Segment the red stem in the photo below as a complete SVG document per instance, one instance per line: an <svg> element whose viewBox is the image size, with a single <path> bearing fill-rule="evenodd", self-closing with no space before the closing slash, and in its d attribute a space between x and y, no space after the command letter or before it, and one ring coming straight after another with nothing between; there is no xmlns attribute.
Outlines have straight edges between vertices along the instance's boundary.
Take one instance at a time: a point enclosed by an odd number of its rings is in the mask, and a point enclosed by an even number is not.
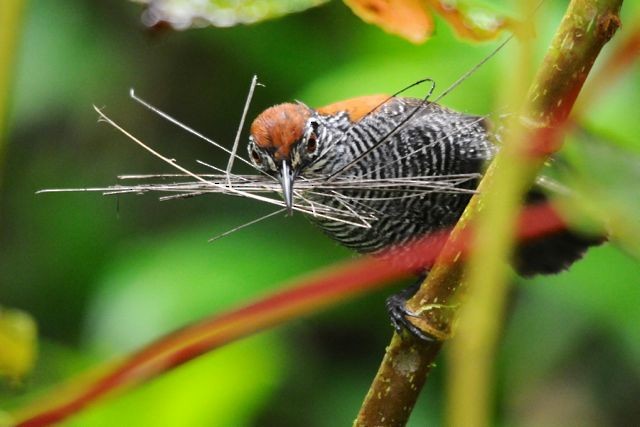
<svg viewBox="0 0 640 427"><path fill-rule="evenodd" d="M427 236L401 249L391 251L380 258L367 257L345 263L328 272L300 282L294 286L235 310L209 318L171 333L137 352L89 384L75 396L71 396L68 400L26 417L18 422L16 426L29 427L47 426L69 417L104 395L117 389L145 382L186 362L223 345L298 316L312 312L382 286L388 281L412 274L416 270L432 265L447 240L448 231ZM527 207L520 217L519 238L525 240L553 233L566 228L565 223L549 204ZM458 252L466 248L470 235L457 239Z"/></svg>

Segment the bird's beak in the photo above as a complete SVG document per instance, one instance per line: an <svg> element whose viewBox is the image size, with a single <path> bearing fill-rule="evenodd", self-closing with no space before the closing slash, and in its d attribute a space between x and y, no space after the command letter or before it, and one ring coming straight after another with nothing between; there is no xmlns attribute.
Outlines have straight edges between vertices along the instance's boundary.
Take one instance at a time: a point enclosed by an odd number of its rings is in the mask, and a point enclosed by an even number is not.
<svg viewBox="0 0 640 427"><path fill-rule="evenodd" d="M289 215L291 215L293 211L293 184L294 178L291 170L289 165L283 160L281 169L280 180L283 192L283 196L286 208Z"/></svg>

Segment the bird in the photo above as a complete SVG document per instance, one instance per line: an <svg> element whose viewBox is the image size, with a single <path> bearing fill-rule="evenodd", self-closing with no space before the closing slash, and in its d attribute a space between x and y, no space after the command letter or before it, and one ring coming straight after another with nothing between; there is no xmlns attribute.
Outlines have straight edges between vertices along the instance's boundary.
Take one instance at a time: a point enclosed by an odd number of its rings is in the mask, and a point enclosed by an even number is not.
<svg viewBox="0 0 640 427"><path fill-rule="evenodd" d="M296 182L307 181L330 183L338 177L344 181L390 183L386 185L366 185L305 192L304 197L313 203L338 209L348 208L356 215L367 216L366 227L326 217L310 217L311 221L338 243L362 254L379 254L387 249L400 246L426 234L455 225L473 194L488 162L495 157L500 148L495 124L486 117L458 112L427 100L401 96L369 95L349 99L314 109L301 102L278 104L263 111L253 121L247 146L249 157L255 167L279 181L285 205L291 213L296 197ZM580 258L588 247L602 242L601 238L586 237L567 230L546 238L528 242L518 247L512 263L516 271L523 276L559 273ZM424 271L417 283L388 298L386 304L393 327L398 331L406 330L424 340L435 340L406 319L411 315L404 303L414 294L428 271ZM427 191L412 186L411 181L432 178L435 187ZM546 197L541 191L533 189L526 197L529 203L539 202ZM439 180L455 179L455 186L437 186Z"/></svg>

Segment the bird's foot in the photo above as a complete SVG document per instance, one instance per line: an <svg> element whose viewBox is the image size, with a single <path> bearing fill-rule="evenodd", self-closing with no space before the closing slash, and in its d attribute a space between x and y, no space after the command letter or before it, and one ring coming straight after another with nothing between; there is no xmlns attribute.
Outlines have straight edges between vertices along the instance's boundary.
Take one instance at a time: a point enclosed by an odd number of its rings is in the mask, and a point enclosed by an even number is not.
<svg viewBox="0 0 640 427"><path fill-rule="evenodd" d="M436 337L424 331L411 322L408 317L419 317L418 315L407 308L406 303L418 290L422 281L422 279L416 283L396 294L391 295L386 301L386 306L392 326L399 335L405 331L412 335L416 338L424 342L431 342L438 341Z"/></svg>

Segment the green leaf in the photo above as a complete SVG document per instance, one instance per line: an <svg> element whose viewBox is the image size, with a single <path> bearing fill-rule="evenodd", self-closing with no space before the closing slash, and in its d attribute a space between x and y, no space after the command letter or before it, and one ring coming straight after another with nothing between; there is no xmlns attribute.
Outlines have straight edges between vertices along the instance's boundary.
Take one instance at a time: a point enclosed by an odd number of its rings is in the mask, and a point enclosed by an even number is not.
<svg viewBox="0 0 640 427"><path fill-rule="evenodd" d="M147 4L147 8L143 14L142 21L149 26L153 26L163 22L170 24L175 29L182 30L197 27L211 26L220 27L228 27L240 24L249 24L278 17L310 8L326 2L328 0L210 0L206 2L193 0L136 0L138 2Z"/></svg>

